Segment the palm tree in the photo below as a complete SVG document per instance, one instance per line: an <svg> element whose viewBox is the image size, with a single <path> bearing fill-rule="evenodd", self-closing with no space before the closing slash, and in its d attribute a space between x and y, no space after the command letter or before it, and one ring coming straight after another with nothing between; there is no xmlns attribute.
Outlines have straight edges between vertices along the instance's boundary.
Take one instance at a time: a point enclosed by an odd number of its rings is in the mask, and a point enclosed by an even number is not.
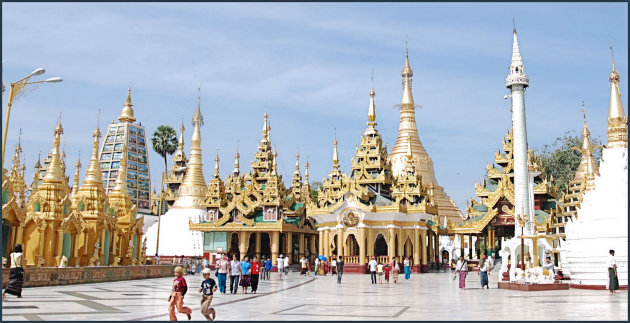
<svg viewBox="0 0 630 323"><path fill-rule="evenodd" d="M157 129L153 134L151 138L154 151L156 152L164 158L165 165L165 169L167 172L167 160L166 156L171 155L176 151L178 143L177 138L176 132L171 126L165 125L160 125Z"/></svg>

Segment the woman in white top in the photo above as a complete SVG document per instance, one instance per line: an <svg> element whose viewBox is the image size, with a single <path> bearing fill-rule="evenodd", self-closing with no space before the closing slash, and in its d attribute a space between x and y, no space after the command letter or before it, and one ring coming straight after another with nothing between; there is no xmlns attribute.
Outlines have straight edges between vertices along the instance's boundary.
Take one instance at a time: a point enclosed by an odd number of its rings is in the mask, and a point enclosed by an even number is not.
<svg viewBox="0 0 630 323"><path fill-rule="evenodd" d="M331 275L335 275L337 274L337 270L336 269L337 263L336 258L333 258L331 262Z"/></svg>
<svg viewBox="0 0 630 323"><path fill-rule="evenodd" d="M9 281L6 288L2 294L2 298L6 300L6 293L8 293L17 296L18 298L22 298L22 290L24 279L24 270L23 268L24 262L21 244L16 244L9 258L10 264L10 274Z"/></svg>
<svg viewBox="0 0 630 323"><path fill-rule="evenodd" d="M403 262L404 268L405 278L406 280L410 279L410 275L411 271L409 258L407 257L405 257Z"/></svg>
<svg viewBox="0 0 630 323"><path fill-rule="evenodd" d="M284 272L284 261L282 253L277 259L277 267L280 280L282 280L282 275Z"/></svg>
<svg viewBox="0 0 630 323"><path fill-rule="evenodd" d="M607 262L607 265L609 277L608 286L609 286L610 294L614 294L619 289L619 285L617 273L617 268L616 261L614 255L615 251L611 249L610 252L609 250L610 255Z"/></svg>
<svg viewBox="0 0 630 323"><path fill-rule="evenodd" d="M465 261L463 256L460 256L457 262L456 267L456 271L459 275L459 288L464 289L465 289L465 281L468 269L467 261L466 260Z"/></svg>
<svg viewBox="0 0 630 323"><path fill-rule="evenodd" d="M490 261L486 260L487 256L484 254L480 263L479 264L479 271L478 273L480 277L480 279L482 290L485 287L489 288L488 272L490 269Z"/></svg>
<svg viewBox="0 0 630 323"><path fill-rule="evenodd" d="M391 264L391 273L392 279L394 283L397 283L397 280L400 268L397 260L396 257L393 257L393 260ZM406 260L404 261L409 261L407 260Z"/></svg>

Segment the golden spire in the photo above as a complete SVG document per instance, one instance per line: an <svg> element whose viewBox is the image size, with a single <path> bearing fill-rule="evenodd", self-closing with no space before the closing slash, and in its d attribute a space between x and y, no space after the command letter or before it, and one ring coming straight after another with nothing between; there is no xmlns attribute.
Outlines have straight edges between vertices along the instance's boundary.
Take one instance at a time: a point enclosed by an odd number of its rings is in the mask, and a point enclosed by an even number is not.
<svg viewBox="0 0 630 323"><path fill-rule="evenodd" d="M206 187L203 171L200 128L203 124L203 117L200 110L200 96L198 96L198 102L196 111L193 116L192 123L194 127L191 143L190 158L187 167L187 171L181 184L179 194L174 204L174 208L200 208L200 201L204 198L204 194Z"/></svg>
<svg viewBox="0 0 630 323"><path fill-rule="evenodd" d="M79 156L76 163L75 164L75 170L74 181L72 189L72 197L75 197L78 192L79 188L80 170L81 165L80 158L80 153L79 151Z"/></svg>
<svg viewBox="0 0 630 323"><path fill-rule="evenodd" d="M127 147L125 142L122 148L122 154L120 161L120 165L118 173L112 193L116 192L117 193L128 195L127 180L127 151L128 153Z"/></svg>
<svg viewBox="0 0 630 323"><path fill-rule="evenodd" d="M136 119L134 116L134 112L132 108L131 97L130 93L130 89L129 87L127 98L120 115L117 119L121 122L131 122L129 123L136 121Z"/></svg>
<svg viewBox="0 0 630 323"><path fill-rule="evenodd" d="M89 165L86 171L86 175L84 180L83 185L88 187L92 186L94 187L98 186L103 187L102 177L102 173L99 164L98 156L99 144L99 139L101 135L99 128L97 127L93 134L93 144L92 153Z"/></svg>
<svg viewBox="0 0 630 323"><path fill-rule="evenodd" d="M180 130L180 135L178 143L178 147L179 151L183 152L184 148L184 134L185 126L184 128L183 116L182 119Z"/></svg>
<svg viewBox="0 0 630 323"><path fill-rule="evenodd" d="M261 141L267 140L268 142L269 138L269 134L268 121L268 115L266 111L265 110L264 118L264 122L262 131L263 131L262 139Z"/></svg>
<svg viewBox="0 0 630 323"><path fill-rule="evenodd" d="M582 133L583 139L582 145L580 150L582 154L581 160L573 180L580 180L584 178L591 182L588 184L592 186L595 175L599 175L598 166L593 155L593 149L591 145L591 141L590 132L588 129L586 121L586 112L584 102L582 102L582 110L584 118L584 124Z"/></svg>
<svg viewBox="0 0 630 323"><path fill-rule="evenodd" d="M373 83L373 71L372 69L371 83L372 83L371 87L370 96L370 100L368 116L368 121L369 119L368 125L373 128L376 124L375 121L376 115L375 110L375 106L374 97L375 93Z"/></svg>
<svg viewBox="0 0 630 323"><path fill-rule="evenodd" d="M337 146L338 142L337 143L336 135L334 141L333 160L333 167L335 171L338 171L339 167L339 162Z"/></svg>
<svg viewBox="0 0 630 323"><path fill-rule="evenodd" d="M215 159L215 172L214 176L215 178L219 178L219 158L218 151L217 151Z"/></svg>
<svg viewBox="0 0 630 323"><path fill-rule="evenodd" d="M237 175L240 174L239 164L239 160L240 156L238 150L235 155L235 160L234 164L235 166L233 172L233 174Z"/></svg>
<svg viewBox="0 0 630 323"><path fill-rule="evenodd" d="M299 165L299 152L296 152L296 164L295 169L296 167L294 174L300 175L298 174L300 174Z"/></svg>
<svg viewBox="0 0 630 323"><path fill-rule="evenodd" d="M627 125L627 117L625 114L621 99L621 96L618 83L620 79L615 67L614 54L611 41L611 48L613 67L609 78L611 90L608 117L607 135L608 141L607 148L628 148Z"/></svg>
<svg viewBox="0 0 630 323"><path fill-rule="evenodd" d="M274 149L273 158L273 167L272 165L273 169L271 175L273 176L277 176L277 151L278 150Z"/></svg>
<svg viewBox="0 0 630 323"><path fill-rule="evenodd" d="M43 183L62 183L63 180L61 166L59 150L61 134L63 134L63 130L60 119L59 119L56 127L54 131L54 139L53 146L51 154L51 160L47 168Z"/></svg>
<svg viewBox="0 0 630 323"><path fill-rule="evenodd" d="M414 102L411 89L412 85L412 80L413 72L411 68L409 63L407 41L406 44L406 55L405 64L402 72L403 82L403 94L401 102L401 109L408 108L414 109Z"/></svg>

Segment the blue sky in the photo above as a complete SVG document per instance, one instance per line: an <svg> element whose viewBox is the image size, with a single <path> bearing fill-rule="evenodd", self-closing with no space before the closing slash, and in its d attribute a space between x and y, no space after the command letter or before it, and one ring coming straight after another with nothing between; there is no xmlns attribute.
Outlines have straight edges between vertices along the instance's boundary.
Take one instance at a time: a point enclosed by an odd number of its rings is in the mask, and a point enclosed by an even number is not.
<svg viewBox="0 0 630 323"><path fill-rule="evenodd" d="M205 121L202 133L206 181L213 173L215 151L219 150L222 177L232 170L238 140L242 170L248 171L261 135L262 117L266 106L270 116L272 143L277 146L279 170L288 186L295 166L295 151L300 151L302 172L307 155L309 159L311 181L319 181L330 171L334 128L338 136L341 170L348 172L354 151L367 120L371 72L373 68L378 127L390 149L396 140L399 112L394 107L401 100L401 72L404 61L405 38L408 34L410 63L414 73L413 94L416 103L422 106L416 113L420 137L434 163L437 180L461 209L466 198L474 195L474 183L481 180L511 123L509 100L503 100L512 47L512 17L516 18L521 53L531 84L525 95L529 146L538 149L570 130L582 130L581 101L585 101L591 134L604 140L609 96L608 77L611 67L609 43L613 38L622 94L627 92L628 66L628 3L256 3L2 3L2 37L3 81L8 85L41 66L48 71L42 77L63 76L63 83L42 85L13 102L5 165L9 168L20 127L29 180L39 151L45 156L52 146L52 134L58 114L63 111L68 173L72 177L79 150L83 166L81 180L89 160L93 130L97 123L97 110L101 108L101 131L119 114L130 86L136 118L152 133L158 125L167 124L179 129L180 119L184 116L188 150L192 128L189 124L196 105L197 87L201 83L201 106ZM159 173L164 169L162 157L151 151L150 162L154 188L159 186ZM2 94L4 120L8 91ZM624 108L629 105L624 94Z"/></svg>

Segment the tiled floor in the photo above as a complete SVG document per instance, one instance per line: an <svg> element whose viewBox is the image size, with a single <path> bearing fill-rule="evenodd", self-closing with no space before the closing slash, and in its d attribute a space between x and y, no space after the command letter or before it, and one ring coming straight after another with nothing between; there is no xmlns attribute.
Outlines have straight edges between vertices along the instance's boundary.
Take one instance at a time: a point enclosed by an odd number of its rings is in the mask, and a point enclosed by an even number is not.
<svg viewBox="0 0 630 323"><path fill-rule="evenodd" d="M258 294L215 295L213 302L219 320L391 320L546 320L628 320L628 295L625 290L611 297L607 291L598 291L574 289L558 291L526 292L497 289L497 272L491 274L491 290L480 289L478 274L470 273L467 282L469 289L461 291L449 273L414 274L408 282L400 277L399 284L371 285L369 275L346 274L343 278L343 285L337 285L334 277L302 277L292 272L285 280L279 281L277 275L272 275L272 281L260 281ZM172 278L153 279L81 285L29 288L24 290L22 300L9 295L2 305L2 320L168 320L167 304ZM205 320L200 312L200 297L197 290L201 280L200 275L186 276L189 286L189 291L185 298L185 304L193 310L192 320ZM178 314L179 320L187 320L184 314Z"/></svg>

